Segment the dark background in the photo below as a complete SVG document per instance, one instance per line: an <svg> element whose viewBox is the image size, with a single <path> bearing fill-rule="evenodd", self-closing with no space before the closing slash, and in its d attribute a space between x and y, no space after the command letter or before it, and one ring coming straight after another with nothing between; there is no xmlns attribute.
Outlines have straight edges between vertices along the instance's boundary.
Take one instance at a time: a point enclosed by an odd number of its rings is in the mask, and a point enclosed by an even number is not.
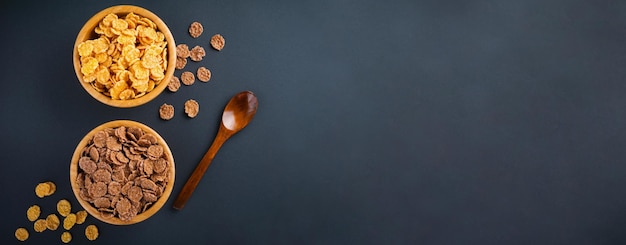
<svg viewBox="0 0 626 245"><path fill-rule="evenodd" d="M2 193L1 243L18 243L13 234L18 227L27 227L32 234L25 244L59 243L61 230L35 233L24 212L31 204L41 204L44 215L54 212L55 202L64 197L79 207L70 189L68 167L72 152L84 134L100 124L115 119L130 119L149 125L166 139L176 160L176 183L170 200L153 218L131 226L111 226L90 217L86 224L72 228L73 244L550 244L626 244L626 197L622 189L626 181L626 68L626 1L538 0L509 0L441 1L437 0L379 1L321 0L309 1L10 1L0 4L0 116L0 166ZM208 54L201 63L189 62L185 70L195 71L202 64L213 71L211 82L182 87L176 94L167 91L148 104L132 109L113 108L100 103L88 95L79 84L73 70L71 55L76 35L84 23L99 10L121 3L135 4L153 11L167 23L177 43L204 46ZM252 90L259 97L259 110L252 123L224 145L183 211L170 208L174 198L216 135L223 107L231 96L242 90ZM34 195L35 184L48 180L58 183L55 195L41 200ZM200 103L200 113L196 119L186 118L182 104L191 97ZM174 104L177 113L170 122L158 119L158 107L164 103ZM219 53L210 48L208 40L216 32L226 37L226 48ZM87 242L82 231L87 224L97 224L102 235L94 242ZM191 39L186 30L193 20L204 24L204 33L199 39Z"/></svg>

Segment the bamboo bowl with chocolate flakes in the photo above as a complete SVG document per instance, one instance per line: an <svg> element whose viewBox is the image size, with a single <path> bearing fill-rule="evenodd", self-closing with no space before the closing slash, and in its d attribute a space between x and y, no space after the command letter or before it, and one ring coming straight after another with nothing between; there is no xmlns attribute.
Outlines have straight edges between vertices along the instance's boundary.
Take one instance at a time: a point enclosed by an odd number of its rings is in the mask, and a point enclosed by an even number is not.
<svg viewBox="0 0 626 245"><path fill-rule="evenodd" d="M73 154L70 166L70 180L73 192L81 206L94 217L106 223L117 225L128 225L140 222L154 215L165 203L171 194L174 183L175 173L175 168L173 156L166 142L156 131L145 125L134 121L124 120L117 120L102 124L92 130L80 141Z"/></svg>

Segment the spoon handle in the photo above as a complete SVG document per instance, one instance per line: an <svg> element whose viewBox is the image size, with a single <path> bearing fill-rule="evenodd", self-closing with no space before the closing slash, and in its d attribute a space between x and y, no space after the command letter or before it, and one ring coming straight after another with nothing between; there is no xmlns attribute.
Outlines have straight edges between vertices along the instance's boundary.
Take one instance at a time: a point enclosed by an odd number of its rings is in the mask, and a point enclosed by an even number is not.
<svg viewBox="0 0 626 245"><path fill-rule="evenodd" d="M191 196L196 187L199 183L203 176L206 170L207 170L216 154L225 141L230 137L230 134L224 133L223 125L221 125L215 140L213 142L209 149L205 154L183 187L181 191L175 201L173 207L178 210L182 209L187 201Z"/></svg>

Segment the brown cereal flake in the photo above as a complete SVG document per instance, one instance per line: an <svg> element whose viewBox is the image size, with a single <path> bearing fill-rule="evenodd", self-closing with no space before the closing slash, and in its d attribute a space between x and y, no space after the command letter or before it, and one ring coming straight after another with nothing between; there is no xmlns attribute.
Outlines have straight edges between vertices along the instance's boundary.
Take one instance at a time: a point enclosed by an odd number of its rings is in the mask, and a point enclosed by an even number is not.
<svg viewBox="0 0 626 245"><path fill-rule="evenodd" d="M76 223L77 218L75 214L71 213L64 219L63 226L65 230L70 230Z"/></svg>
<svg viewBox="0 0 626 245"><path fill-rule="evenodd" d="M180 79L178 77L174 76L173 75L169 82L167 86L168 90L172 92L177 92L181 85Z"/></svg>
<svg viewBox="0 0 626 245"><path fill-rule="evenodd" d="M195 118L197 115L199 111L199 105L196 100L190 99L186 101L184 105L185 111L188 117L193 118Z"/></svg>
<svg viewBox="0 0 626 245"><path fill-rule="evenodd" d="M177 57L176 60L175 68L179 70L183 69L186 65L187 63L187 59L185 58Z"/></svg>
<svg viewBox="0 0 626 245"><path fill-rule="evenodd" d="M220 51L224 48L225 44L225 41L222 35L218 34L216 34L211 37L210 42L211 45L215 50Z"/></svg>
<svg viewBox="0 0 626 245"><path fill-rule="evenodd" d="M190 26L188 31L192 38L197 38L201 35L203 31L203 27L201 23L197 22L192 22Z"/></svg>
<svg viewBox="0 0 626 245"><path fill-rule="evenodd" d="M88 174L91 174L97 170L97 164L89 157L81 157L78 163L81 170Z"/></svg>
<svg viewBox="0 0 626 245"><path fill-rule="evenodd" d="M108 184L108 194L112 196L116 196L121 193L121 189L122 187L120 183L114 181Z"/></svg>
<svg viewBox="0 0 626 245"><path fill-rule="evenodd" d="M57 204L57 210L60 215L64 217L65 217L71 213L71 206L70 202L64 199L61 199Z"/></svg>
<svg viewBox="0 0 626 245"><path fill-rule="evenodd" d="M37 205L32 205L32 206L28 208L27 213L27 217L30 222L34 221L38 219L41 213L41 210L39 206Z"/></svg>
<svg viewBox="0 0 626 245"><path fill-rule="evenodd" d="M29 234L28 230L22 227L21 227L17 229L16 228L15 235L16 239L20 241L24 241L28 239L29 238Z"/></svg>
<svg viewBox="0 0 626 245"><path fill-rule="evenodd" d="M94 225L90 225L86 227L85 231L85 235L87 239L92 241L97 239L99 235L99 233L98 228Z"/></svg>
<svg viewBox="0 0 626 245"><path fill-rule="evenodd" d="M34 222L34 231L38 232L42 232L46 230L47 228L47 221L44 219L39 219Z"/></svg>
<svg viewBox="0 0 626 245"><path fill-rule="evenodd" d="M147 154L149 158L150 159L155 160L160 158L163 156L164 150L162 146L160 145L152 145L148 147ZM145 161L144 162L145 164Z"/></svg>
<svg viewBox="0 0 626 245"><path fill-rule="evenodd" d="M61 240L62 242L67 244L68 243L72 240L72 236L70 232L66 231L61 234Z"/></svg>
<svg viewBox="0 0 626 245"><path fill-rule="evenodd" d="M196 46L190 50L190 59L193 61L197 62L201 61L206 54L204 48L200 46Z"/></svg>
<svg viewBox="0 0 626 245"><path fill-rule="evenodd" d="M105 183L101 182L97 182L93 184L87 189L89 195L94 198L101 197L107 194L107 186Z"/></svg>
<svg viewBox="0 0 626 245"><path fill-rule="evenodd" d="M181 82L185 85L189 86L192 85L195 81L195 77L193 73L188 71L186 71L181 74Z"/></svg>
<svg viewBox="0 0 626 245"><path fill-rule="evenodd" d="M171 105L165 103L160 107L159 112L160 118L164 120L169 120L173 118L174 112L174 107Z"/></svg>
<svg viewBox="0 0 626 245"><path fill-rule="evenodd" d="M198 80L199 80L203 82L207 82L210 80L211 76L211 74L210 70L205 67L199 67L197 71L197 76Z"/></svg>
<svg viewBox="0 0 626 245"><path fill-rule="evenodd" d="M52 230L56 230L60 224L60 221L58 217L54 214L51 214L47 216L46 221L46 225L47 229Z"/></svg>
<svg viewBox="0 0 626 245"><path fill-rule="evenodd" d="M84 210L82 210L76 213L76 224L83 224L88 216L88 213Z"/></svg>
<svg viewBox="0 0 626 245"><path fill-rule="evenodd" d="M176 53L177 57L179 57L185 59L189 57L190 55L190 51L188 45L184 44L178 44L176 47Z"/></svg>

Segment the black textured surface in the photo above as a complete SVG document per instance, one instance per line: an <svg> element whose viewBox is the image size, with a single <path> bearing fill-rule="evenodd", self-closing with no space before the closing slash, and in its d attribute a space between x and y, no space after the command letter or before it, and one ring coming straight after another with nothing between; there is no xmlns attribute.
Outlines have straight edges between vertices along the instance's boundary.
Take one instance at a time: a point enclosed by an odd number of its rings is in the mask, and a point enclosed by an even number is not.
<svg viewBox="0 0 626 245"><path fill-rule="evenodd" d="M132 226L110 226L91 218L86 222L100 226L101 238L88 244L564 244L624 244L626 240L626 198L622 191L626 181L626 126L625 122L626 2L573 0L383 1L129 1L154 12L168 24L177 43L204 46L208 54L201 63L189 62L185 71L204 65L214 73L210 82L181 87L178 93L165 92L153 101L135 109L112 108L95 101L80 87L72 69L71 55L75 37L85 21L100 10L119 3L108 1L5 1L0 6L0 72L1 155L0 160L3 217L0 226L1 244L17 243L12 233L22 225L32 232L28 244L59 242L61 230L35 233L24 212L32 204L42 205L44 215L54 212L55 202L65 197L78 207L69 186L68 167L72 152L83 135L97 125L115 119L137 120L154 128L166 139L176 159L176 183L172 197L156 216ZM243 90L253 90L259 98L259 110L253 122L224 145L185 208L177 212L170 207L175 196L213 140L224 105L232 95ZM57 182L58 193L40 200L33 193L36 183L47 180ZM200 103L200 114L193 120L183 114L183 102L191 97ZM157 110L162 103L174 104L177 113L171 121L159 120ZM209 39L216 32L226 38L226 48L219 53L209 48ZM198 39L191 39L186 30L193 20L204 24L204 34ZM74 244L84 244L83 225L73 228Z"/></svg>

